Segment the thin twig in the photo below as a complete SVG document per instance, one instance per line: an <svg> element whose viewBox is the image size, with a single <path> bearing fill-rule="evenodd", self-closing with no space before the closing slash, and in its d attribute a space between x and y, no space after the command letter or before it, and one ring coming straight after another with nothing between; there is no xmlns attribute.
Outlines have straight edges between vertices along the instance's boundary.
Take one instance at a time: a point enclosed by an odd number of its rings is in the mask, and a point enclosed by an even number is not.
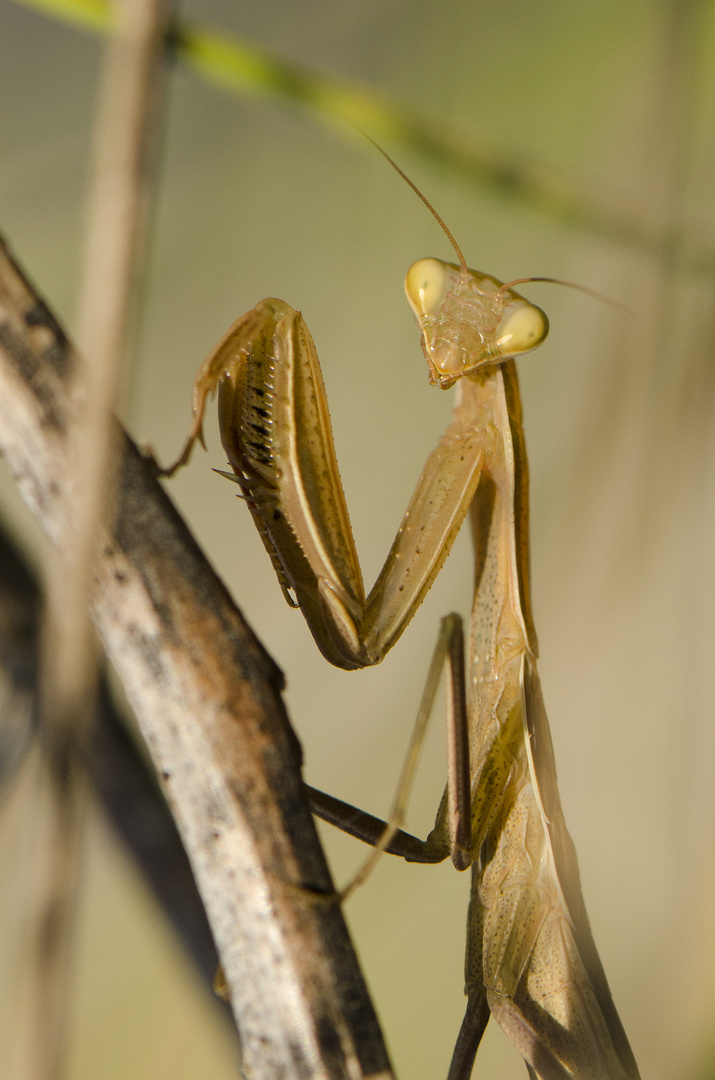
<svg viewBox="0 0 715 1080"><path fill-rule="evenodd" d="M101 520L112 503L112 411L128 337L134 285L142 248L141 239L149 176L147 165L152 140L161 62L169 14L168 0L121 0L108 44L95 131L86 246L80 301L80 340L86 361L74 366L68 476L74 481L64 489L70 526L64 565L53 555L46 570L46 603L41 688L42 738L45 770L52 807L52 833L45 855L44 881L35 901L37 924L32 993L34 1043L33 1074L38 1080L52 1080L64 1073L74 914L85 805L78 756L92 712L97 663L86 615Z"/></svg>
<svg viewBox="0 0 715 1080"><path fill-rule="evenodd" d="M251 1080L391 1077L387 1056L315 832L299 771L299 748L289 726L280 694L281 675L245 623L138 451L117 428L120 462L114 526L103 533L91 608L96 627L135 712L183 839L208 915L230 991L243 1054L243 1074ZM61 328L0 246L0 446L21 492L51 538L64 547L68 533L64 492L67 481L67 373L74 360Z"/></svg>
<svg viewBox="0 0 715 1080"><path fill-rule="evenodd" d="M98 523L112 505L111 418L130 335L136 282L142 261L145 209L148 201L154 125L157 114L163 48L169 16L169 0L120 0L114 31L109 41L100 92L91 165L85 247L79 303L78 334L81 362L76 369L71 394L76 411L70 433L72 550L68 565L49 581L49 608L59 638L49 680L49 697L57 716L69 716L71 724L86 705L92 677L86 626L86 598L96 550Z"/></svg>

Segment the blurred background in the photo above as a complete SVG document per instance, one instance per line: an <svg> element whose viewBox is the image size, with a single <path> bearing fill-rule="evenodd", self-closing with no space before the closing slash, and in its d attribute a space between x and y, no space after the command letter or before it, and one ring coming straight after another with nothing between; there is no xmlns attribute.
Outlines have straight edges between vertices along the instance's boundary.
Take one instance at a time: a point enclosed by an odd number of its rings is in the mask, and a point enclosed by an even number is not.
<svg viewBox="0 0 715 1080"><path fill-rule="evenodd" d="M712 684L715 614L713 283L715 272L715 7L690 0L503 0L307 0L238 5L228 0L184 0L179 15L245 39L309 68L376 90L469 146L484 146L502 180L489 185L396 137L385 144L446 219L472 265L502 279L549 274L602 291L628 307L629 314L557 286L533 285L522 290L550 314L550 339L519 365L531 475L533 604L565 817L578 851L584 895L601 957L644 1079L715 1078L715 800ZM304 313L321 356L346 494L367 585L376 577L425 458L448 420L452 397L431 387L401 283L406 269L419 256L452 257L445 238L411 191L364 140L286 97L232 94L208 84L177 62L169 70L160 171L135 362L121 411L131 433L171 459L185 436L195 369L232 321L266 295L279 296ZM380 668L364 673L336 672L319 656L299 613L288 609L245 508L211 468L225 468L213 415L206 424L210 449L168 485L170 493L261 639L286 673L288 710L304 747L307 782L384 816L391 801L441 614L470 607L473 565L466 532L409 630ZM92 814L85 858L70 1066L72 1080L237 1077L234 1043L125 852L97 810ZM20 262L68 328L73 329L89 143L102 40L7 0L0 0L0 227ZM463 1010L462 973L468 878L449 867L411 866L387 856L345 911L400 1077L445 1076ZM23 1078L21 911L29 878L28 821L43 813L30 761L3 796L0 808L0 1075ZM444 723L435 717L407 827L423 836L431 825L444 782ZM522 1060L491 1024L473 1075L523 1078ZM43 539L3 474L0 514L36 563ZM324 829L335 880L343 884L365 855L361 844ZM541 178L541 198L522 196L529 177Z"/></svg>

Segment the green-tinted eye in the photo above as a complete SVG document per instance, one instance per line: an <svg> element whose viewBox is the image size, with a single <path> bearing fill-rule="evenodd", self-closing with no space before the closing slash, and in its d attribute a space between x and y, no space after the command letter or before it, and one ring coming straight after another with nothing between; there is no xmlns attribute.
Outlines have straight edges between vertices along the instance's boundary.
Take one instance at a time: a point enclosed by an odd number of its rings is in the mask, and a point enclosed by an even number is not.
<svg viewBox="0 0 715 1080"><path fill-rule="evenodd" d="M497 330L495 343L500 355L507 357L523 353L537 347L547 336L549 327L548 319L542 310L533 305L521 302L510 305L506 310Z"/></svg>
<svg viewBox="0 0 715 1080"><path fill-rule="evenodd" d="M446 293L449 276L449 266L437 259L429 258L423 258L413 263L406 274L405 283L405 290L408 301L416 316L420 318L431 315L438 309Z"/></svg>

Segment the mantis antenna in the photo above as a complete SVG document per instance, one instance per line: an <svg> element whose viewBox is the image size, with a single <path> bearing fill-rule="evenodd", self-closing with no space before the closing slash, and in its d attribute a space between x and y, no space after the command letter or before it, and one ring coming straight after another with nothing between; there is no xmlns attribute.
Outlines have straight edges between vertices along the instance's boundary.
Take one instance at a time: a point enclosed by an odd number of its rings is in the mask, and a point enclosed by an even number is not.
<svg viewBox="0 0 715 1080"><path fill-rule="evenodd" d="M379 152L410 187L424 204L436 220L452 245L458 257L462 278L466 277L468 273L466 261L461 249L447 225L431 203L418 187L393 159L380 145L361 129L359 129L363 135Z"/></svg>
<svg viewBox="0 0 715 1080"><path fill-rule="evenodd" d="M453 234L443 219L425 195L382 146L363 130L358 128L360 132L387 161L416 194L436 220L457 254L462 278L466 277L468 270L464 255ZM546 276L530 276L511 280L500 287L497 293L499 295L518 285L528 283L548 283L560 285L577 290L593 298L632 315L632 311L624 305L601 292L573 282Z"/></svg>

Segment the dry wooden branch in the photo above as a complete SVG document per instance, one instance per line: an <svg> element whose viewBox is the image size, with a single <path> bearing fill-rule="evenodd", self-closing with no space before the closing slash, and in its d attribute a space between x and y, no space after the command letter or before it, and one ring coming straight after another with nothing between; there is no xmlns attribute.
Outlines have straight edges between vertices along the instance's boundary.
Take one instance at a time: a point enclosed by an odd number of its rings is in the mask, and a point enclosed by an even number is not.
<svg viewBox="0 0 715 1080"><path fill-rule="evenodd" d="M106 679L101 676L89 740L81 757L98 804L138 869L208 989L212 988L219 961L204 909L175 822L160 791L153 768L123 724ZM38 735L39 646L41 601L38 581L0 522L0 807ZM214 995L216 1008L228 1013L228 1005Z"/></svg>
<svg viewBox="0 0 715 1080"><path fill-rule="evenodd" d="M115 527L103 538L92 598L92 615L108 656L122 680L177 820L208 914L231 994L242 1047L244 1074L251 1078L359 1078L391 1075L387 1056L346 930L303 792L297 743L288 724L280 693L281 675L245 623L138 450L116 426L119 461ZM67 415L66 385L75 360L60 326L0 245L0 445L24 497L53 541L64 548L68 532L65 491L72 480L66 467Z"/></svg>

